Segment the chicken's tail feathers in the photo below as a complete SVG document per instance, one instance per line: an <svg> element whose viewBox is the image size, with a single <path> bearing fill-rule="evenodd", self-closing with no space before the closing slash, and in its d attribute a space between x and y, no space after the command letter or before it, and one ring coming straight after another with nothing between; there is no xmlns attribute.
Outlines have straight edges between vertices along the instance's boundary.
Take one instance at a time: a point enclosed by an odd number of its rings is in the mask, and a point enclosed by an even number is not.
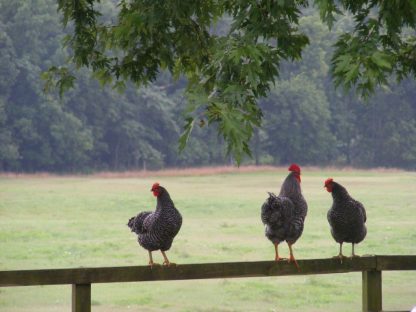
<svg viewBox="0 0 416 312"><path fill-rule="evenodd" d="M137 217L131 217L128 221L127 226L131 229L133 229L134 225L134 219Z"/></svg>
<svg viewBox="0 0 416 312"><path fill-rule="evenodd" d="M269 223L274 223L276 224L291 216L293 212L293 204L289 198L277 196L273 193L269 193L269 197L266 200L262 206L261 211L261 218L264 224Z"/></svg>
<svg viewBox="0 0 416 312"><path fill-rule="evenodd" d="M142 212L137 215L137 216L130 218L127 224L127 225L131 230L131 231L136 233L137 234L142 234L145 232L144 221L145 220L147 216L151 214L151 212Z"/></svg>
<svg viewBox="0 0 416 312"><path fill-rule="evenodd" d="M276 205L278 200L278 198L274 193L268 192L267 192L270 196L266 199L261 208L261 219L264 225L270 222L273 217L274 213L276 209Z"/></svg>
<svg viewBox="0 0 416 312"><path fill-rule="evenodd" d="M270 192L266 192L269 194L269 198L277 198L277 197L274 193Z"/></svg>

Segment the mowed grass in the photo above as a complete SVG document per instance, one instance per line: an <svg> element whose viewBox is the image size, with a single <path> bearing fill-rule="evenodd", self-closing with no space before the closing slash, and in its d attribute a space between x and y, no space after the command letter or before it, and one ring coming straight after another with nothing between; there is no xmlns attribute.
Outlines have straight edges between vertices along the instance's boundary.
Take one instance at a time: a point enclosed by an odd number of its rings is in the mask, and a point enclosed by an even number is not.
<svg viewBox="0 0 416 312"><path fill-rule="evenodd" d="M267 195L266 191L278 192L287 172L283 169L268 169L264 171L230 173L210 175L190 175L134 177L126 178L88 176L84 177L0 177L0 270L139 265L146 265L148 261L147 251L138 246L136 238L126 226L127 220L141 210L154 210L155 200L150 191L152 183L157 181L167 188L184 219L183 226L168 254L170 260L179 264L190 263L240 261L272 260L274 256L273 246L264 236L264 229L260 219L260 207ZM92 310L101 312L118 311L361 311L361 273L283 277L104 284L92 284ZM309 205L309 210L303 235L294 247L295 256L299 259L332 257L338 253L338 246L330 235L326 215L333 198L323 188L323 181L329 176L347 187L351 195L362 202L366 206L368 234L365 241L356 247L357 254L416 254L416 173L409 172L314 169L305 168L302 177L302 188ZM16 312L25 311L70 311L71 287L65 286L16 287L0 288L0 310ZM408 310L416 304L416 272L383 272L383 309L388 310ZM154 259L161 264L162 258L160 252L154 252ZM280 250L283 256L288 254L287 246L283 244ZM343 250L348 255L352 252L349 244Z"/></svg>

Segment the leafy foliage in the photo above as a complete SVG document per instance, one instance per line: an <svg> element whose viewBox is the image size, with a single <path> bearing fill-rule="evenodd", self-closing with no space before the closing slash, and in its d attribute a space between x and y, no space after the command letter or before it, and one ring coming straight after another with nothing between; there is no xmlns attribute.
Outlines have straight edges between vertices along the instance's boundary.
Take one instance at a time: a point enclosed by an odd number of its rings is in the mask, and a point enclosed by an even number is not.
<svg viewBox="0 0 416 312"><path fill-rule="evenodd" d="M138 89L128 79L128 73L119 79L107 71L79 68L75 73L76 63L64 64L74 50L61 48L60 42L66 35L61 29L56 0L12 1L0 0L0 169L19 171L72 171L117 170L224 164L234 162L281 165L294 161L312 165L393 166L415 169L416 106L415 82L405 78L399 86L391 79L386 80L392 87L378 90L365 106L350 90L347 94L334 89L330 77L332 45L337 35L353 29L355 20L347 15L334 22L330 33L314 10L302 9L295 32L295 24L285 23L299 16L295 9L284 11L281 7L285 2L271 3L271 8L283 17L266 19L264 26L257 23L264 18L265 11L260 7L253 11L241 3L235 12L227 8L228 16L205 29L210 39L206 50L200 52L209 57L210 62L200 64L198 71L190 60L196 52L178 61L176 54L172 54L173 70L158 68L155 80ZM103 1L93 9L103 14L95 16L100 26L116 21L120 12L112 1ZM382 53L367 58L372 65L389 70L390 59ZM300 60L292 63L293 48L288 43L298 39L306 44L306 36L311 43L295 53ZM273 38L274 27L281 28L291 39L280 44ZM105 58L122 60L128 56L121 51L107 50ZM42 88L70 87L61 98L56 92L44 93ZM267 31L270 35L251 40L256 32ZM69 15L67 32L72 33L74 26ZM52 66L52 70L42 76L47 80L38 79L43 71ZM244 18L243 10L251 12L250 21ZM177 141L185 149L178 156ZM101 87L91 76L98 77L105 86ZM254 159L243 158L251 151ZM211 17L200 12L201 19ZM58 82L67 75L68 82ZM344 69L347 73L352 67L345 65ZM171 35L171 30L167 29L166 39ZM226 156L227 149L234 157ZM189 42L184 52L193 45ZM189 12L184 16L194 16Z"/></svg>
<svg viewBox="0 0 416 312"><path fill-rule="evenodd" d="M210 0L190 1L166 1L120 0L118 15L114 20L103 22L97 0L78 1L58 0L58 9L63 16L63 24L73 28L65 43L73 51L72 62L78 67L89 67L103 84L125 85L125 81L130 80L141 86L155 81L161 70L168 70L176 79L184 75L188 81L188 92L198 90L206 99L186 116L187 123L178 145L183 149L193 128L195 119L206 119L209 124L216 124L218 132L227 142L228 150L240 164L244 154L250 154L249 142L253 134L253 129L261 124L262 114L257 102L266 96L278 77L281 60L299 60L303 49L309 42L309 38L298 29L299 19L309 2L304 0L276 1L214 1ZM400 81L409 75L416 75L415 36L406 33L407 28L416 29L416 6L412 0L404 1L363 0L354 1L314 0L322 20L332 28L338 15L345 12L354 16L354 31L340 35L332 60L332 70L336 85L344 85L348 90L356 85L356 90L367 99L373 93L378 85L387 85L389 76L394 72ZM61 93L73 84L73 77L64 70L52 67L49 72L48 83L56 73L63 77L55 83ZM230 19L229 31L221 32L211 31L218 21L225 16Z"/></svg>
<svg viewBox="0 0 416 312"><path fill-rule="evenodd" d="M308 42L308 38L298 32L296 25L301 14L300 9L307 6L307 1L262 1L258 3L225 1L120 1L117 21L111 24L99 22L100 13L96 8L97 1L92 0L75 2L64 0L58 0L58 10L63 13L63 25L73 24L73 34L67 37L66 44L73 52L72 62L78 67L89 67L103 84L118 83L129 80L141 85L155 81L160 70L168 70L175 77L185 75L189 82L188 90L200 90L208 99L202 112L209 124L215 123L219 132L226 140L229 152L233 154L239 164L244 153L250 154L248 144L253 132L253 128L260 125L261 114L256 101L267 94L271 84L277 79L279 64L282 59L292 60L300 58L302 49ZM231 16L232 22L229 31L220 36L209 30L224 15ZM62 80L55 83L60 89L60 94L73 83L72 76L51 67L47 81L52 81L51 76L62 73ZM181 149L186 142L196 116L189 114L187 118L188 122L180 142Z"/></svg>
<svg viewBox="0 0 416 312"><path fill-rule="evenodd" d="M416 39L414 31L416 27L416 1L384 1L380 0L364 1L325 1L318 1L322 16L331 16L335 13L345 12L353 15L355 24L353 31L341 35L335 45L336 48L332 60L332 72L334 76L336 85L343 85L349 90L355 85L359 94L366 98L375 93L375 88L379 85L388 85L390 75L394 73L399 81L409 76L416 77ZM331 27L332 18L326 20Z"/></svg>

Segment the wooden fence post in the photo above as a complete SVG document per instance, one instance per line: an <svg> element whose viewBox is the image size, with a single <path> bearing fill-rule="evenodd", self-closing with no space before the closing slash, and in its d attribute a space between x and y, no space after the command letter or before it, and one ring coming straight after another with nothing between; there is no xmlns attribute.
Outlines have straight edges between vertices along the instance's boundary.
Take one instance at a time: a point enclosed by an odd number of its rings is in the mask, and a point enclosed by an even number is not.
<svg viewBox="0 0 416 312"><path fill-rule="evenodd" d="M375 270L369 271L362 271L362 296L363 312L378 312L382 311L382 284L381 271Z"/></svg>
<svg viewBox="0 0 416 312"><path fill-rule="evenodd" d="M72 284L72 312L91 312L91 284Z"/></svg>

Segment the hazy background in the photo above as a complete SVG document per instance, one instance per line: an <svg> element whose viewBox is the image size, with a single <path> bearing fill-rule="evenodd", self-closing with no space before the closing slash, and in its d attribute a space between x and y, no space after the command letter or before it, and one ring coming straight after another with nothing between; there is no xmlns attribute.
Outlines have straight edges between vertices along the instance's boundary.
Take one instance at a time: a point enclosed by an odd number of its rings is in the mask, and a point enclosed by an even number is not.
<svg viewBox="0 0 416 312"><path fill-rule="evenodd" d="M214 127L196 128L188 147L183 154L178 154L177 141L183 126L182 112L186 104L183 94L185 81L173 82L168 73L162 73L155 83L139 90L131 85L123 95L109 88L102 89L86 70L79 71L76 87L61 100L56 94L44 94L40 73L53 65L63 65L69 53L61 48L61 42L65 34L60 23L55 0L0 0L0 170L26 172L43 171L66 172L88 172L102 170L158 169L162 168L228 164L232 161L224 152L225 148ZM280 79L268 97L260 102L264 112L263 127L256 132L251 143L254 154L253 159L246 159L244 163L277 165L298 162L304 165L329 165L363 167L397 167L409 169L416 169L416 83L410 80L380 91L365 105L352 93L335 91L328 73L332 44L337 33L350 27L350 17L344 17L335 26L333 32L329 32L313 9L307 9L301 21L301 27L311 39L311 45L304 50L302 62L283 64ZM117 11L114 1L102 1L103 19L115 18ZM216 26L216 32L226 31L227 23L223 21Z"/></svg>

